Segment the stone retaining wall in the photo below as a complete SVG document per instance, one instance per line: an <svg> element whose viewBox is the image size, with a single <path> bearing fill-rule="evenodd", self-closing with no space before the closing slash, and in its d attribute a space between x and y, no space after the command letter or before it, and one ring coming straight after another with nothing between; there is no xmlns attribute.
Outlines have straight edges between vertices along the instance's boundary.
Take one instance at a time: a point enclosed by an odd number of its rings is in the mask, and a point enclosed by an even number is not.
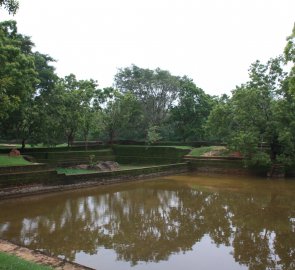
<svg viewBox="0 0 295 270"><path fill-rule="evenodd" d="M31 172L36 171L47 170L48 169L48 165L46 164L39 163L37 164L28 165L12 166L1 166L0 169L0 174L10 173L23 172Z"/></svg>
<svg viewBox="0 0 295 270"><path fill-rule="evenodd" d="M154 146L124 145L114 145L112 149L113 149L116 160L119 164L165 164L178 163L183 161L183 156L187 154L191 151L188 149L181 149L173 147L159 146Z"/></svg>
<svg viewBox="0 0 295 270"><path fill-rule="evenodd" d="M37 194L67 190L100 185L105 185L133 181L155 177L180 173L188 171L187 163L181 163L177 164L173 164L156 166L152 166L144 168L106 172L102 172L87 174L72 175L58 174L54 171L43 172L43 175L36 175L36 173L26 174L19 174L17 179L15 174L8 179L9 175L0 175L0 199L32 195Z"/></svg>
<svg viewBox="0 0 295 270"><path fill-rule="evenodd" d="M203 157L201 158L185 157L185 161L187 161L189 169L193 171L199 172L224 174L233 175L231 174L238 175L253 175L266 176L267 174L268 168L258 167L245 167L243 159L239 158L221 158Z"/></svg>
<svg viewBox="0 0 295 270"><path fill-rule="evenodd" d="M50 164L52 166L66 166L78 164L83 163L89 163L89 157L93 155L94 156L94 161L98 161L115 160L115 157L113 152L112 149L105 149L101 150L78 151L72 151L50 152L27 152L23 154L28 155L34 158L37 162Z"/></svg>

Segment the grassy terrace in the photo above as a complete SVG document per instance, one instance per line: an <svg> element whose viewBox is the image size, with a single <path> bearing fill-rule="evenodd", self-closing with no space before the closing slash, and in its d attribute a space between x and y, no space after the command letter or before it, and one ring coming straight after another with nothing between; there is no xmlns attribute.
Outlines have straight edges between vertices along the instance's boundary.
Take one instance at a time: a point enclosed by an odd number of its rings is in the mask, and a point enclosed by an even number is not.
<svg viewBox="0 0 295 270"><path fill-rule="evenodd" d="M15 166L24 165L28 165L32 164L32 163L22 158L24 157L20 156L16 157L11 157L7 155L0 155L0 166Z"/></svg>
<svg viewBox="0 0 295 270"><path fill-rule="evenodd" d="M206 155L209 156L214 155L223 156L227 156L228 154L228 150L223 146L207 146L205 147L201 147L192 149L192 151L187 155L191 156L198 157Z"/></svg>
<svg viewBox="0 0 295 270"><path fill-rule="evenodd" d="M6 254L7 253L0 252L0 270L53 270L53 268L40 265L26 261L15 256Z"/></svg>

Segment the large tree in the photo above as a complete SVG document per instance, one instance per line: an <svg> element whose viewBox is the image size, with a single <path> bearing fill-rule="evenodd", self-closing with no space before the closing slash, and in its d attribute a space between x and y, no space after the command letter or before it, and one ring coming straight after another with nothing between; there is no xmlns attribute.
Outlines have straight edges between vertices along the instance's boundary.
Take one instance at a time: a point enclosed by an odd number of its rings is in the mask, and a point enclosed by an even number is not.
<svg viewBox="0 0 295 270"><path fill-rule="evenodd" d="M143 116L140 105L138 101L133 94L129 92L124 94L122 94L114 90L114 97L108 102L106 106L103 110L102 118L104 130L107 134L109 142L113 143L114 140L119 138L128 139L132 139L136 138L142 129L143 120Z"/></svg>
<svg viewBox="0 0 295 270"><path fill-rule="evenodd" d="M189 140L203 140L205 133L205 129L204 127L211 110L214 102L212 97L208 95L200 88L198 88L192 80L186 77L184 77L179 80L180 84L179 89L180 87L178 102L172 107L170 121L174 128L174 135L176 139L184 141Z"/></svg>
<svg viewBox="0 0 295 270"><path fill-rule="evenodd" d="M48 120L52 122L61 133L63 133L66 138L69 147L71 145L79 129L82 129L85 140L87 140L90 128L91 128L94 109L92 104L99 104L103 95L98 88L97 82L91 79L89 80L77 80L75 74L71 74L63 78L59 79L55 89L49 96L50 99L45 107L46 114L51 116ZM54 119L51 118L55 115Z"/></svg>
<svg viewBox="0 0 295 270"><path fill-rule="evenodd" d="M132 66L119 70L115 77L115 84L118 90L123 93L130 92L138 99L143 109L145 122L147 127L156 126L160 126L167 117L172 104L177 100L180 86L179 77L173 76L168 71L157 68L156 70L145 69L132 65Z"/></svg>
<svg viewBox="0 0 295 270"><path fill-rule="evenodd" d="M33 107L32 103L38 83L40 82L37 70L35 64L35 56L32 50L34 45L29 37L21 35L17 31L16 21L6 21L1 23L0 24L0 62L1 66L0 73L0 110L1 132L2 134L10 135L15 137L21 137L19 132L24 120L30 113L28 109Z"/></svg>

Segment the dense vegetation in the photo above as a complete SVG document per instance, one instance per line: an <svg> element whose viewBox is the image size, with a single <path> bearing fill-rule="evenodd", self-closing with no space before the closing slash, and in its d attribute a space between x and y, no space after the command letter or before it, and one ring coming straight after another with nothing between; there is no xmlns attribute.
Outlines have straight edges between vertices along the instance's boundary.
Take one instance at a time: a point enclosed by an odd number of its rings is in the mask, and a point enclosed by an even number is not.
<svg viewBox="0 0 295 270"><path fill-rule="evenodd" d="M295 29L288 39L284 55L271 59L266 63L254 62L249 69L249 81L237 87L232 92L231 97L225 95L218 97L208 95L189 78L172 75L169 71L158 68L154 70L146 69L133 65L118 70L114 78L114 87L99 89L97 80L78 80L73 73L63 78L58 77L52 64L55 60L50 56L33 50L34 45L30 38L18 33L16 21L5 21L0 23L0 140L17 140L25 148L26 142L33 144L41 143L49 147L65 142L70 146L74 140L102 140L112 142L121 139L143 141L149 144L158 141L175 141L188 142L206 140L212 140L227 143L230 149L241 152L252 163L267 165L278 162L284 164L291 165L295 157L295 105L294 101L295 83L294 75L295 71ZM291 70L286 72L286 65L291 65ZM6 5L2 0L1 5Z"/></svg>

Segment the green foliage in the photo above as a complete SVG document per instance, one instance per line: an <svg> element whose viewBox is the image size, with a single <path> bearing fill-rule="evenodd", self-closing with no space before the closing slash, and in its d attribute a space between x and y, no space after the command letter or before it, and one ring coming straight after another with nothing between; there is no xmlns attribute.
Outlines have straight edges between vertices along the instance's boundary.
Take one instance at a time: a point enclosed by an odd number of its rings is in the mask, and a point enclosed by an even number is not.
<svg viewBox="0 0 295 270"><path fill-rule="evenodd" d="M0 120L2 121L12 117L6 124L18 122L23 109L30 101L35 91L35 87L38 82L37 73L34 64L34 57L32 51L33 43L31 42L29 37L23 36L17 33L16 21L6 21L0 23L0 60L1 64L0 75Z"/></svg>
<svg viewBox="0 0 295 270"><path fill-rule="evenodd" d="M211 110L214 102L211 96L205 94L203 90L197 87L192 80L191 80L186 77L182 77L184 78L179 79L180 85L179 100L178 104L175 104L171 109L170 123L173 125L174 132L174 136L179 140L185 141L188 140L203 140L205 131L204 126Z"/></svg>
<svg viewBox="0 0 295 270"><path fill-rule="evenodd" d="M17 11L19 7L19 1L15 0L0 0L0 7L2 7L8 11L10 13L8 14L12 14L14 15Z"/></svg>
<svg viewBox="0 0 295 270"><path fill-rule="evenodd" d="M245 158L247 165L254 165L267 166L278 161L286 163L283 157L287 155L293 158L295 153L292 145L294 132L290 130L295 115L291 109L295 105L291 102L290 95L285 94L287 89L286 84L288 80L288 76L283 70L283 61L282 56L274 59L270 59L265 65L257 61L251 65L249 72L250 81L236 88L232 93L232 98L221 101L213 110L208 119L207 127L213 135L227 142L230 149L240 151ZM268 146L268 151L264 146Z"/></svg>
<svg viewBox="0 0 295 270"><path fill-rule="evenodd" d="M158 141L161 140L161 137L158 131L159 129L159 127L157 126L152 126L148 128L147 133L146 140L146 144L150 145L153 144Z"/></svg>
<svg viewBox="0 0 295 270"><path fill-rule="evenodd" d="M45 270L53 270L53 268L46 266L39 265L31 262L26 261L13 255L5 254L7 253L0 252L0 262L1 262L0 266L0 270Z"/></svg>
<svg viewBox="0 0 295 270"><path fill-rule="evenodd" d="M269 168L271 164L271 160L269 154L266 153L261 151L257 151L252 155L251 159L247 160L246 159L246 164L250 166L252 166L262 168L264 167Z"/></svg>
<svg viewBox="0 0 295 270"><path fill-rule="evenodd" d="M131 92L140 103L143 111L144 121L146 123L146 127L153 126L159 126L164 122L168 115L170 107L177 98L179 91L179 77L171 75L168 71L157 68L156 70L144 69L133 65L133 66L122 69L115 75L115 82L117 89L123 93Z"/></svg>
<svg viewBox="0 0 295 270"><path fill-rule="evenodd" d="M106 108L102 112L102 121L104 130L107 134L111 144L115 139L115 138L120 136L129 139L130 137L133 139L137 136L140 131L143 124L143 118L142 113L139 102L132 93L128 92L124 94L119 93L114 90L114 98L110 100L107 104Z"/></svg>

